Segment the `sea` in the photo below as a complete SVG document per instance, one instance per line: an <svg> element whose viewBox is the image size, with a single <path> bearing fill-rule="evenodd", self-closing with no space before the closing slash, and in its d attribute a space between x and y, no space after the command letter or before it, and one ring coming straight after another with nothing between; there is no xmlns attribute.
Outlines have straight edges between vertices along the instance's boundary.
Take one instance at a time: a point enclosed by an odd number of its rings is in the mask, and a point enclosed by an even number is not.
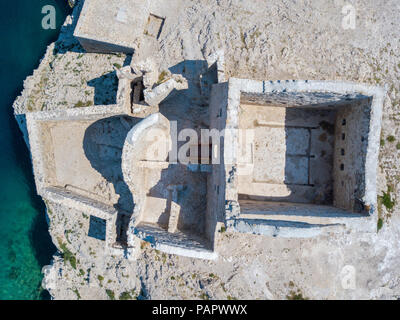
<svg viewBox="0 0 400 320"><path fill-rule="evenodd" d="M43 202L36 192L29 150L25 144L13 115L12 104L23 88L23 80L37 68L49 44L57 39L60 28L66 17L72 11L66 0L15 0L11 1L1 0L0 7L0 123L0 300L26 300L49 299L49 293L41 287L42 276L41 270L44 265L50 264L52 256L57 250L51 241L45 216L45 207ZM45 18L45 25L49 25L49 12L47 6L52 6L55 10L55 28L44 29L41 21Z"/></svg>

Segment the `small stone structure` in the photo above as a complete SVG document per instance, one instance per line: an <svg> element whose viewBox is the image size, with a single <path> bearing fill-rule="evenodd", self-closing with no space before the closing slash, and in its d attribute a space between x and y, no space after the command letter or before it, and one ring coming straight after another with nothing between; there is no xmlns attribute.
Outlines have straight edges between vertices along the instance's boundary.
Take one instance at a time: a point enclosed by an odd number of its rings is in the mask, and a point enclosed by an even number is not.
<svg viewBox="0 0 400 320"><path fill-rule="evenodd" d="M111 53L116 52L133 53L140 45L141 41L144 36L158 38L164 25L165 18L157 14L157 10L150 12L151 1L147 0L109 0L105 1L95 0L85 0L74 35L76 37L87 52Z"/></svg>
<svg viewBox="0 0 400 320"><path fill-rule="evenodd" d="M30 146L38 194L45 199L61 205L79 210L97 218L105 221L105 233L106 248L112 248L117 238L116 229L112 227L116 223L119 210L115 207L125 190L118 189L118 157L120 145L120 136L128 129L126 127L132 119L124 115L123 111L114 106L102 106L94 108L88 108L70 109L54 111L29 113L26 115ZM104 131L109 133L109 139L104 139ZM121 210L129 210L130 205L126 204Z"/></svg>
<svg viewBox="0 0 400 320"><path fill-rule="evenodd" d="M160 113L156 113L141 121L129 132L124 146L122 158L123 174L135 200L135 209L130 223L129 241L133 246L136 236L151 243L156 248L165 252L200 258L212 259L216 258L216 254L209 248L214 239L214 233L208 239L204 233L204 225L208 223L204 219L206 208L205 196L206 174L191 172L185 164L168 162L169 153L172 148L172 140L170 130L170 124L167 118Z"/></svg>

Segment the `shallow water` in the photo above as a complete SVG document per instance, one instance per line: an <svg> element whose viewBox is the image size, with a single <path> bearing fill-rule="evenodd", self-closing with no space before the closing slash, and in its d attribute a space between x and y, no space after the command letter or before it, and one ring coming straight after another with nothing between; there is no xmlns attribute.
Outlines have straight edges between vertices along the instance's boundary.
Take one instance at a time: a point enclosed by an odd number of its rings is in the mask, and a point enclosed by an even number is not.
<svg viewBox="0 0 400 320"><path fill-rule="evenodd" d="M1 143L0 164L0 280L0 299L40 299L47 298L46 292L41 289L40 285L42 277L41 268L45 265L50 263L51 257L55 250L48 233L45 217L45 208L43 203L36 193L28 149L25 145L18 127L13 117L12 103L22 89L23 81L38 66L40 59L44 54L47 45L56 40L60 27L69 11L67 0L24 0L6 1L2 0L0 4L0 32L1 36L0 67L0 139ZM44 5L53 5L56 9L56 30L42 30L41 21L44 16L41 11Z"/></svg>

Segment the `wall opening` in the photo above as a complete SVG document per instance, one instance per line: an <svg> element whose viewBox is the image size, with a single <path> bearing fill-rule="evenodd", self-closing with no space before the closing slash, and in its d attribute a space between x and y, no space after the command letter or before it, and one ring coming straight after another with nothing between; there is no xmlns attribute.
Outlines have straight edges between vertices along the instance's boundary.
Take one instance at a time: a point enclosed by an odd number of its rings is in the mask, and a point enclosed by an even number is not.
<svg viewBox="0 0 400 320"><path fill-rule="evenodd" d="M94 216L91 215L90 218L89 223L89 227L88 236L99 240L105 241L106 239L106 220L102 219L98 217Z"/></svg>
<svg viewBox="0 0 400 320"><path fill-rule="evenodd" d="M145 103L144 96L144 86L143 79L138 80L140 81L133 81L131 84L131 105L134 104L143 104Z"/></svg>
<svg viewBox="0 0 400 320"><path fill-rule="evenodd" d="M147 24L145 29L144 34L155 38L158 39L160 36L165 22L165 18L152 14L150 14L148 18Z"/></svg>

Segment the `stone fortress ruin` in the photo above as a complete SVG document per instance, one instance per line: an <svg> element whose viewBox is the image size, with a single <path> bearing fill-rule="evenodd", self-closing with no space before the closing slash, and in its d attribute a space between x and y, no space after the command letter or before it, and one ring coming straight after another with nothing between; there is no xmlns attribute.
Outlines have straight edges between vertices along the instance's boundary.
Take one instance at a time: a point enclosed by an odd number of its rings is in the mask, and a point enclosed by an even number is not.
<svg viewBox="0 0 400 320"><path fill-rule="evenodd" d="M274 236L304 237L317 235L326 228L332 231L344 225L362 228L364 219L376 210L376 175L379 147L380 122L383 94L382 89L351 83L320 81L259 81L230 79L228 83L216 85L210 106L210 112L216 126L230 127L235 133L245 129L251 129L252 135L249 140L234 134L224 144L224 155L232 165L221 167L221 175L227 177L225 181L220 178L225 195L215 200L225 204L224 218L229 230ZM223 115L218 118L218 112Z"/></svg>
<svg viewBox="0 0 400 320"><path fill-rule="evenodd" d="M312 237L326 231L339 233L344 227L367 229L377 225L372 220L377 200L376 181L382 108L384 92L381 88L346 82L285 80L279 81L262 81L226 78L224 72L224 53L216 52L205 61L185 60L165 71L159 70L159 63L147 53L156 47L158 37L168 23L168 6L160 1L107 1L107 7L102 1L86 0L74 34L87 52L121 52L133 54L131 64L116 70L119 81L115 104L70 109L27 113L26 120L38 193L46 200L90 214L88 236L104 242L104 249L110 253L133 257L139 240L147 241L160 251L192 257L210 259L217 259L216 238L219 230L285 237ZM218 139L187 139L186 128L199 134L206 128L219 133ZM186 155L187 161L180 161L179 153ZM126 29L127 25L136 25L134 30Z"/></svg>

